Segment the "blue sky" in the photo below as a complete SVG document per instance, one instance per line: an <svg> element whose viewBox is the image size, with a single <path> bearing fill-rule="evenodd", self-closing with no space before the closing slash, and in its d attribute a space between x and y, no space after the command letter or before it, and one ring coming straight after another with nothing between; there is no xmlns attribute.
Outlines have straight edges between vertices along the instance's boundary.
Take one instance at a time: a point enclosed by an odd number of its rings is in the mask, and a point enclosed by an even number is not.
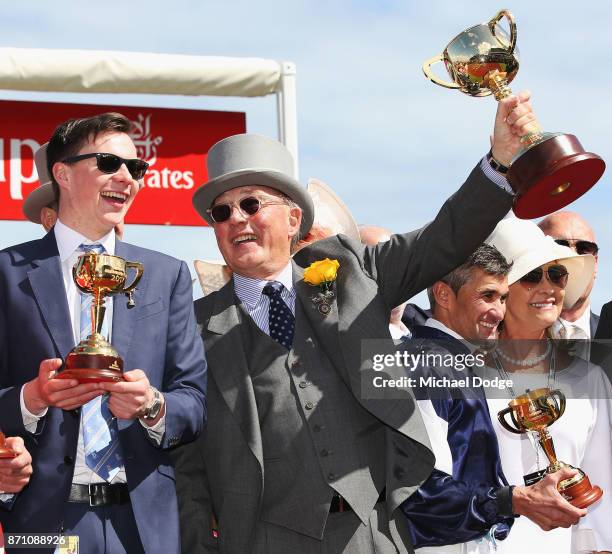
<svg viewBox="0 0 612 554"><path fill-rule="evenodd" d="M517 20L521 67L512 89L530 88L534 106L545 130L575 133L584 145L612 164L612 145L607 131L612 119L612 84L607 57L612 50L612 6L603 2L532 1L518 0L505 6L481 0L460 3L448 1L347 1L240 1L176 0L172 2L110 1L100 4L58 0L14 4L0 18L0 45L18 47L100 49L204 55L253 56L292 61L297 65L300 171L302 181L315 176L329 183L348 204L358 222L383 225L395 232L411 230L426 223L487 150L496 105L492 98L475 99L431 84L421 74L422 61L440 52L459 31L492 17L502 6L512 10ZM158 96L37 94L0 91L0 99L15 99L233 110L246 111L248 131L277 136L274 97L255 99L162 97ZM570 207L591 221L601 247L599 277L592 297L595 309L612 298L612 235L606 222L612 199L612 177L609 169L596 187ZM126 240L163 251L188 261L220 257L210 228L175 228L133 225L127 228ZM0 247L41 236L41 228L25 222L0 222Z"/></svg>

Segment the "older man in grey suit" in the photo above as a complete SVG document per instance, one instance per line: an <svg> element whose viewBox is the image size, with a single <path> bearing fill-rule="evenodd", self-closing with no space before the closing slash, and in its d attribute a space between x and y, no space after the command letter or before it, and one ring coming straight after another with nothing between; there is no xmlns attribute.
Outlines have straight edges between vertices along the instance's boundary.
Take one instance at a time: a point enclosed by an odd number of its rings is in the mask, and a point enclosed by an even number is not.
<svg viewBox="0 0 612 554"><path fill-rule="evenodd" d="M195 209L213 226L220 250L234 276L226 286L196 303L196 313L206 347L209 366L209 424L200 439L177 452L176 465L184 552L261 553L412 553L404 516L398 508L430 474L435 460L414 398L408 392L402 400L362 398L361 379L369 366L361 360L361 339L389 337L389 311L441 277L466 258L510 209L513 197L503 176L484 158L470 175L465 185L445 203L435 220L423 229L399 236L374 247L366 247L341 235L313 243L291 259L291 243L308 231L313 219L312 203L304 188L292 177L292 155L278 142L255 135L237 135L217 143L208 154L209 181L194 196ZM525 95L504 100L499 104L491 156L506 166L517 151L524 126L534 118ZM313 275L312 263L322 261L323 283Z"/></svg>

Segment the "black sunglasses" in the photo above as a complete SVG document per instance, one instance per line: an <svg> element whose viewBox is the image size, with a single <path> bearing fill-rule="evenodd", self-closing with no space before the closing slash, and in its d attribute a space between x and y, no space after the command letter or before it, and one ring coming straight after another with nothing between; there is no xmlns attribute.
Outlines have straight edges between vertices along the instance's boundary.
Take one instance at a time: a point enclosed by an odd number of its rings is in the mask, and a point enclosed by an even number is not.
<svg viewBox="0 0 612 554"><path fill-rule="evenodd" d="M535 285L540 283L545 273L549 282L554 285L562 289L566 287L569 275L569 274L565 266L558 264L560 265L551 265L544 271L542 267L538 267L519 278L521 283Z"/></svg>
<svg viewBox="0 0 612 554"><path fill-rule="evenodd" d="M560 245L575 249L578 254L582 255L586 254L597 255L599 248L597 244L593 242L584 240L576 239L555 239L555 242Z"/></svg>
<svg viewBox="0 0 612 554"><path fill-rule="evenodd" d="M246 216L253 216L262 208L269 205L287 205L287 203L282 201L263 201L256 197L249 196L244 198L239 201L238 206L241 212ZM231 203L233 204L218 204L207 210L207 212L215 223L222 223L228 220L231 216L233 207L237 204Z"/></svg>
<svg viewBox="0 0 612 554"><path fill-rule="evenodd" d="M110 153L90 153L69 157L61 161L62 163L69 164L77 162L86 159L95 157L98 170L106 174L113 174L119 171L119 170L124 163L133 179L138 180L143 178L149 166L149 164L143 160L137 158L133 159L125 159Z"/></svg>

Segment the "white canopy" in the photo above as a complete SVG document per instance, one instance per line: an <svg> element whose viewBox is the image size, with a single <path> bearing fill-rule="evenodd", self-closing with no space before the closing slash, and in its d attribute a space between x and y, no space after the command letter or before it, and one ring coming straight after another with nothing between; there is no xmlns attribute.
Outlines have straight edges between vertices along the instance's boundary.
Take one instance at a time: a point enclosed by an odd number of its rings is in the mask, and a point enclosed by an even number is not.
<svg viewBox="0 0 612 554"><path fill-rule="evenodd" d="M6 89L38 91L114 93L167 94L225 96L261 96L276 93L281 76L281 64L276 61L257 58L239 58L83 50L58 50L7 48L0 48L0 88Z"/></svg>
<svg viewBox="0 0 612 554"><path fill-rule="evenodd" d="M124 52L83 50L26 49L5 47L0 49L0 89L54 92L120 93L254 97L276 94L277 104L279 139L289 148L295 159L295 173L297 177L297 119L295 97L295 65L290 62L282 62L258 58L239 58Z"/></svg>

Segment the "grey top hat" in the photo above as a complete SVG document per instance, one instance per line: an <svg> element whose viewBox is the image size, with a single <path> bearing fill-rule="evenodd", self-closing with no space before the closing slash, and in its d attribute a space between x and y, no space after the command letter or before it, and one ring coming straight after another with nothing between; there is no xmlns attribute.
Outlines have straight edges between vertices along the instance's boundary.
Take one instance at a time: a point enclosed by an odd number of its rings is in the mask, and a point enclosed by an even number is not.
<svg viewBox="0 0 612 554"><path fill-rule="evenodd" d="M22 210L25 216L31 221L39 224L41 223L40 216L41 209L56 200L55 194L47 167L47 153L48 142L44 144L35 152L34 159L40 185L29 194L22 205Z"/></svg>
<svg viewBox="0 0 612 554"><path fill-rule="evenodd" d="M252 134L239 134L223 139L212 146L208 153L207 164L209 180L196 191L193 197L193 204L200 216L210 224L214 223L207 211L218 196L231 189L243 186L257 185L270 187L283 193L296 203L302 210L302 220L299 234L304 237L310 229L314 219L314 209L312 200L305 187L292 177L293 167L293 158L288 149L278 141L263 136Z"/></svg>

